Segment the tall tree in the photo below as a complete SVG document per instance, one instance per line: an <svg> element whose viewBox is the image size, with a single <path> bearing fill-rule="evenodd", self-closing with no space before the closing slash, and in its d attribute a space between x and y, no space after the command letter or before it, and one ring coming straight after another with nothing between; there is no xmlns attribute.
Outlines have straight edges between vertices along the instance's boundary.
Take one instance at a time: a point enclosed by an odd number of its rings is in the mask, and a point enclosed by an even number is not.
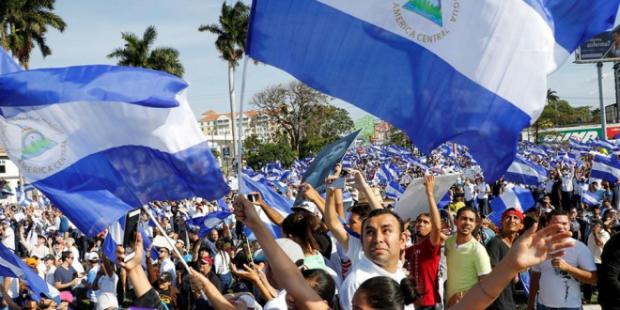
<svg viewBox="0 0 620 310"><path fill-rule="evenodd" d="M197 29L202 32L209 32L217 35L215 45L224 60L228 63L228 81L229 99L231 115L232 136L233 142L233 156L236 156L236 145L235 141L236 135L235 118L235 87L234 78L236 68L243 57L245 53L245 44L247 36L249 17L249 7L240 1L238 1L232 7L225 2L223 3L219 20L219 24L202 25Z"/></svg>
<svg viewBox="0 0 620 310"><path fill-rule="evenodd" d="M155 70L164 71L182 78L184 72L184 68L179 59L179 53L176 49L167 47L162 47L151 49L157 37L157 32L154 26L148 26L141 39L136 34L128 32L123 32L122 37L125 42L124 47L117 48L106 56L109 58L119 58L118 65L126 66L141 67Z"/></svg>
<svg viewBox="0 0 620 310"><path fill-rule="evenodd" d="M295 80L287 85L278 85L270 87L255 95L252 100L252 104L263 111L277 124L281 134L285 135L291 147L296 153L301 158L314 154L326 144L353 130L354 124L345 110L328 105L329 97Z"/></svg>
<svg viewBox="0 0 620 310"><path fill-rule="evenodd" d="M10 51L23 67L28 69L30 57L33 50L37 45L43 57L51 55L52 51L46 42L46 36L49 26L63 32L67 25L61 17L53 12L55 0L2 0L0 6L0 45L6 50Z"/></svg>

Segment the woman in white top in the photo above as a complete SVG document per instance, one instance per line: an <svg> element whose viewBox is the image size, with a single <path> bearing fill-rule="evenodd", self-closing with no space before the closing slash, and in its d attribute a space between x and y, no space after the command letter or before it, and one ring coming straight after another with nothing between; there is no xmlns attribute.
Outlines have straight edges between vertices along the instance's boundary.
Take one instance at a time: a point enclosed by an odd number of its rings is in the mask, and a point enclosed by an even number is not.
<svg viewBox="0 0 620 310"><path fill-rule="evenodd" d="M232 283L232 276L230 268L231 260L231 254L229 253L234 253L234 248L231 241L224 239L219 239L216 244L217 252L214 257L214 265L216 273L220 279L221 283L222 291L225 292L229 289Z"/></svg>

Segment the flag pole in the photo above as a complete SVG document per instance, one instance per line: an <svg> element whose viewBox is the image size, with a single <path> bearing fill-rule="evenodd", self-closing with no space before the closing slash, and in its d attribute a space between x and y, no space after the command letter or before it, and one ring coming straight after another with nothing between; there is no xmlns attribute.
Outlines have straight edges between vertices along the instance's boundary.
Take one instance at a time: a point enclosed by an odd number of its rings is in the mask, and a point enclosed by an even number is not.
<svg viewBox="0 0 620 310"><path fill-rule="evenodd" d="M239 111L241 120L237 126L238 132L238 141L236 164L237 162L237 177L239 188L239 192L241 192L241 184L244 182L240 182L241 178L242 170L242 157L243 151L242 146L243 126L244 101L245 93L245 89L247 73L247 67L249 56L245 55L242 72L242 77L240 93Z"/></svg>
<svg viewBox="0 0 620 310"><path fill-rule="evenodd" d="M185 261L180 253L176 248L174 244L172 244L172 240L166 233L159 223L158 220L155 219L153 215L147 208L143 206L142 209L144 213L145 211L151 220L156 226L162 234L167 243L171 246L172 250L175 255L180 261L182 264L188 275L190 274L190 269L188 265ZM208 300L205 294L202 289L201 289L200 293L202 298L205 300Z"/></svg>

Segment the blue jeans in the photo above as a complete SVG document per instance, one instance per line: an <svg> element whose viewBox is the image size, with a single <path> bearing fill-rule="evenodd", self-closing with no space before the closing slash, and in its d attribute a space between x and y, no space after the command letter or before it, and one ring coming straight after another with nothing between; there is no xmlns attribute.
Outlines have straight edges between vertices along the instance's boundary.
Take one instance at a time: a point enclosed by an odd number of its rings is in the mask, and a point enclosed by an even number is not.
<svg viewBox="0 0 620 310"><path fill-rule="evenodd" d="M221 287L223 292L226 293L231 286L233 278L231 273L226 273L228 274L222 274L218 275L220 279L221 283Z"/></svg>
<svg viewBox="0 0 620 310"><path fill-rule="evenodd" d="M582 306L576 307L558 307L560 308L552 307L548 307L543 305L539 303L537 303L537 305L536 310L582 310L583 308Z"/></svg>

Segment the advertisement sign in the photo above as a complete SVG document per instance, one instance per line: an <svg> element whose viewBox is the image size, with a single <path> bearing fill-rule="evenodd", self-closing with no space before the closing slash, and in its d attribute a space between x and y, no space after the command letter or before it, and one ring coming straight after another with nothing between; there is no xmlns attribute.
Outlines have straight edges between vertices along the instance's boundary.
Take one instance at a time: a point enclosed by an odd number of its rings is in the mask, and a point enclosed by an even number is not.
<svg viewBox="0 0 620 310"><path fill-rule="evenodd" d="M602 135L602 130L599 128L590 128L586 129L578 129L560 130L542 133L542 142L553 143L559 143L566 142L570 139L572 139L583 142L587 142L593 139L595 139Z"/></svg>
<svg viewBox="0 0 620 310"><path fill-rule="evenodd" d="M575 63L582 63L605 62L620 62L620 29L618 27L612 31L602 33L583 43L578 49L575 54Z"/></svg>

